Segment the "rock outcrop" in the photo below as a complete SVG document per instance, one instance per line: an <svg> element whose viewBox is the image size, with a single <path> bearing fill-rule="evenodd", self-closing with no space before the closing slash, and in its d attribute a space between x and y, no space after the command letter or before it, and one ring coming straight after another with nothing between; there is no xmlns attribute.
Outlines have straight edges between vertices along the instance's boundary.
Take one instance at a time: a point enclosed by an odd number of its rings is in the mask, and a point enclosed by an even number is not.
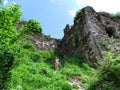
<svg viewBox="0 0 120 90"><path fill-rule="evenodd" d="M50 38L50 36L47 36L43 34L37 33L36 33L32 35L32 41L34 45L35 45L37 49L41 51L42 50L52 50L56 48L57 46L58 40L53 38Z"/></svg>
<svg viewBox="0 0 120 90"><path fill-rule="evenodd" d="M96 56L103 59L104 55L103 51L113 49L118 53L120 52L120 19L109 14L104 12L96 12L92 7L86 6L88 7L83 8L80 13L74 21L74 24L72 26L66 25L65 29L64 30L64 36L62 40L61 41L60 45L58 47L59 51L62 55L66 55L69 56L75 54L81 54L89 61L95 63L96 61Z"/></svg>

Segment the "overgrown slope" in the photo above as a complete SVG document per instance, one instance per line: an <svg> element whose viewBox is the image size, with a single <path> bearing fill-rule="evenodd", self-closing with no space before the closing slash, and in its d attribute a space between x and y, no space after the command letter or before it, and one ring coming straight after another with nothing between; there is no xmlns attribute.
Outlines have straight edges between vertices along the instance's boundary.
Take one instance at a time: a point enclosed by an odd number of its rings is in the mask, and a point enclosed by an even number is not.
<svg viewBox="0 0 120 90"><path fill-rule="evenodd" d="M87 66L83 64L83 67L79 68L80 67L78 63L76 63L83 59L75 57L69 58L67 60L60 57L61 63L61 67L59 71L60 72L55 72L54 67L54 60L57 55L59 57L54 50L48 51L38 51L31 41L32 41L32 36L37 33L41 34L42 30L39 24L36 20L31 20L23 22L24 26L20 27L17 26L20 20L21 14L20 9L19 11L19 6L15 4L13 4L10 6L4 7L0 9L0 16L1 14L0 21L0 61L1 59L0 68L0 89L3 90L5 89L10 90L14 90L12 89L18 90L22 89L23 90L48 90L54 90L52 89L59 90L72 90L73 88L68 82L70 77L73 76L77 76L80 78L84 72L84 66L86 69L88 73L92 69ZM79 64L82 65L82 64L83 63Z"/></svg>
<svg viewBox="0 0 120 90"><path fill-rule="evenodd" d="M18 43L22 46L17 47L15 50L19 50L21 51L14 53L17 54L13 56L15 57L14 63L11 70L9 71L10 73L10 79L6 84L8 89L10 90L15 89L20 90L18 89L27 90L64 90L73 90L73 87L76 88L77 88L76 84L75 86L72 86L68 83L70 78L73 77L73 76L78 78L78 80L81 80L82 77L86 86L89 79L89 84L91 82L89 76L85 73L89 73L90 71L94 71L89 75L94 78L92 73L94 73L95 70L89 67L87 64L83 63L82 62L83 59L79 57L76 56L64 59L59 57L61 61L61 66L59 71L57 73L54 69L54 60L57 55L56 55L54 51L37 51L31 43L25 40L24 43L20 40ZM81 59L81 63L79 62ZM30 47L28 48L25 47ZM85 74L85 78L84 76Z"/></svg>
<svg viewBox="0 0 120 90"><path fill-rule="evenodd" d="M38 34L42 35L42 29L39 23L35 20L31 19L32 20L21 22L24 24L22 27L18 27L18 24L20 21L21 14L19 5L13 4L12 5L5 7L1 8L0 11L0 64L0 90L68 90L79 89L80 86L84 88L86 90L119 90L120 88L119 83L120 85L120 56L118 55L113 54L113 52L106 52L106 56L105 61L99 63L99 65L96 69L89 65L86 61L83 56L79 55L73 55L69 57L63 57L58 54L59 53L55 49L39 51L32 42L33 36ZM54 60L56 56L60 58L61 65L59 70L57 71L54 70ZM71 83L73 83L76 82L75 84L71 85Z"/></svg>

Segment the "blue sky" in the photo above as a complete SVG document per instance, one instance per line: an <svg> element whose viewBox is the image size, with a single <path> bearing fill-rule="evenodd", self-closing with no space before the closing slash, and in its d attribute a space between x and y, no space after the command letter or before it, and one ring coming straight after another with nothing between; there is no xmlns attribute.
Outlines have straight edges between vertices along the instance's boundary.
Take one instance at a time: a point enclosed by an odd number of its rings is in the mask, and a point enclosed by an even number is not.
<svg viewBox="0 0 120 90"><path fill-rule="evenodd" d="M119 6L120 1L116 0L2 0L4 1L4 5L7 5L9 3L14 2L20 5L21 5L21 10L23 14L22 19L27 20L31 19L35 19L40 22L42 27L43 31L44 34L49 35L54 38L58 38L60 39L62 38L64 34L63 33L63 29L65 28L66 24L68 24L72 25L73 23L73 18L75 14L76 10L77 10L89 5L90 6L91 6L97 11L104 11L112 13L114 13L118 11L120 11L120 4Z"/></svg>

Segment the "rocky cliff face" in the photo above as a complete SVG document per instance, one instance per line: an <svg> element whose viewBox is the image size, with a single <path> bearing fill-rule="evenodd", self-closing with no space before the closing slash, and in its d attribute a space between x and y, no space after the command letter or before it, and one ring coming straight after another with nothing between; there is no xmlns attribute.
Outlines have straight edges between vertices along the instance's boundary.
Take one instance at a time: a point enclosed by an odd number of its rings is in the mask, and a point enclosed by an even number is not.
<svg viewBox="0 0 120 90"><path fill-rule="evenodd" d="M97 12L91 7L87 6L81 10L81 14L74 20L74 24L72 26L66 25L65 29L64 30L64 36L62 40L61 39L61 43L58 47L61 54L69 56L70 55L77 54L81 54L89 61L95 63L96 61L96 56L100 58L103 58L104 56L103 51L107 50L114 49L115 52L119 53L120 51L120 19L119 19L116 17L112 16L107 13L101 12Z"/></svg>
<svg viewBox="0 0 120 90"><path fill-rule="evenodd" d="M52 50L56 48L57 48L57 46L58 40L53 38L50 38L50 37L43 34L37 33L36 33L32 35L32 41L34 45L35 45L37 49L41 51L42 50Z"/></svg>

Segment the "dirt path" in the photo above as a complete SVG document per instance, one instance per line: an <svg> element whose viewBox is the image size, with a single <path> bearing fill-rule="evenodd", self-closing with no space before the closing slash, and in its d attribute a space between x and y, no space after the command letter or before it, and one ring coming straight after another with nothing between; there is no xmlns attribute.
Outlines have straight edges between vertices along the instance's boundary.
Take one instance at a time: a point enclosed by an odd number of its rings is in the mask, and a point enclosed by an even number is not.
<svg viewBox="0 0 120 90"><path fill-rule="evenodd" d="M82 82L83 81L79 80L77 76L74 76L69 79L69 84L72 85L77 85L77 89L73 89L76 90L86 90L80 86Z"/></svg>

